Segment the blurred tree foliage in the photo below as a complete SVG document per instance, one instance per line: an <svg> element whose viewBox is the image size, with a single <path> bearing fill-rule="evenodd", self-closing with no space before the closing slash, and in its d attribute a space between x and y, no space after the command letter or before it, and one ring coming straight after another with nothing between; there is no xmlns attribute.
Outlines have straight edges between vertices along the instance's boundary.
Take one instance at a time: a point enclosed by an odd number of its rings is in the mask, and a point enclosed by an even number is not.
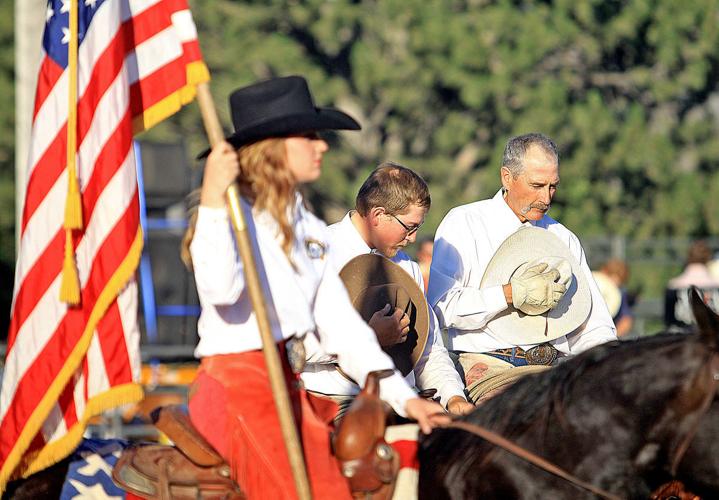
<svg viewBox="0 0 719 500"><path fill-rule="evenodd" d="M14 171L15 167L14 140L14 95L14 55L13 6L12 2L0 2L0 338L4 338L9 324L9 306L12 299L12 289L15 249L14 227L15 223L15 202Z"/></svg>
<svg viewBox="0 0 719 500"><path fill-rule="evenodd" d="M364 126L360 133L342 133L342 146L329 151L322 180L309 188L312 204L331 223L352 205L359 183L380 160L397 160L420 172L429 181L434 203L423 232L430 235L450 207L492 195L499 187L498 172L503 146L510 135L541 130L556 140L562 152L562 182L552 214L581 236L612 234L643 238L659 236L701 236L719 233L719 51L719 0L587 0L523 1L497 0L258 0L254 1L198 0L191 2L204 54L214 77L212 87L224 124L229 124L226 101L230 90L261 78L298 73L307 76L319 105L335 105L353 114ZM153 139L185 138L190 153L199 151L205 143L197 108L192 106L146 134ZM0 197L2 224L12 162L12 105L0 107ZM0 93L12 96L11 43L7 40L12 16L1 16L3 44L0 53ZM9 1L0 8L9 14Z"/></svg>
<svg viewBox="0 0 719 500"><path fill-rule="evenodd" d="M0 263L8 263L14 265L13 261L15 251L14 244L14 170L15 166L14 143L14 98L15 94L14 85L14 55L13 6L11 2L0 3Z"/></svg>
<svg viewBox="0 0 719 500"><path fill-rule="evenodd" d="M268 76L300 73L307 76L320 104L336 104L359 118L364 131L344 134L344 147L329 156L321 182L312 187L314 204L331 222L351 205L358 185L377 162L386 159L400 161L422 173L430 183L434 202L426 230L429 234L451 206L492 195L499 186L498 171L503 146L510 135L536 130L554 137L562 151L562 184L552 213L580 235L617 234L636 237L699 236L719 232L719 86L719 0L552 1L416 0L351 1L251 1L205 0L194 11L203 49L215 79L213 90L224 113L227 93L234 87Z"/></svg>

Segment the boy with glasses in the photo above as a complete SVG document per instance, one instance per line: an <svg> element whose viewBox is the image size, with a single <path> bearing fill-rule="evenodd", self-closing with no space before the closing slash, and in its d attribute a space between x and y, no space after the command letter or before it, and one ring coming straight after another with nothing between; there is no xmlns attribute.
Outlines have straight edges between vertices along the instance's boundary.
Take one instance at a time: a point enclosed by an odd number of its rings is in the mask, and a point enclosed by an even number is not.
<svg viewBox="0 0 719 500"><path fill-rule="evenodd" d="M417 231L422 225L431 204L429 190L424 180L412 170L392 162L385 162L372 172L362 185L356 198L356 207L339 222L330 226L330 243L329 254L330 263L338 272L355 256L370 253L381 254L396 263L416 281L420 289L424 290L423 278L418 265L402 249L415 241ZM434 389L442 405L452 413L465 414L475 407L465 399L464 386L443 344L435 316L430 308L430 331L425 350L414 369L406 378L411 385L416 385L423 390ZM310 371L302 374L307 390L330 396L342 402L358 392L359 388L336 371L319 365L310 357ZM374 329L381 346L387 347L405 341L408 330L409 320L402 310L397 307L393 312L388 304L374 313L368 324Z"/></svg>

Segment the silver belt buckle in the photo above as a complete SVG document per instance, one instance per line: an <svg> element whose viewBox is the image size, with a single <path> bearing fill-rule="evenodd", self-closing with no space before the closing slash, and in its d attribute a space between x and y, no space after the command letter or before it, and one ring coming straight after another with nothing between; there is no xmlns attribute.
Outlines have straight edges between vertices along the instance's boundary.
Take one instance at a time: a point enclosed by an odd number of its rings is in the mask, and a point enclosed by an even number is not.
<svg viewBox="0 0 719 500"><path fill-rule="evenodd" d="M306 352L303 340L304 338L304 334L300 336L295 334L286 341L285 346L286 349L288 362L293 373L300 374L304 369L306 362Z"/></svg>
<svg viewBox="0 0 719 500"><path fill-rule="evenodd" d="M533 347L525 351L526 362L530 365L552 365L556 360L558 356L558 351L554 346L548 343L544 343Z"/></svg>

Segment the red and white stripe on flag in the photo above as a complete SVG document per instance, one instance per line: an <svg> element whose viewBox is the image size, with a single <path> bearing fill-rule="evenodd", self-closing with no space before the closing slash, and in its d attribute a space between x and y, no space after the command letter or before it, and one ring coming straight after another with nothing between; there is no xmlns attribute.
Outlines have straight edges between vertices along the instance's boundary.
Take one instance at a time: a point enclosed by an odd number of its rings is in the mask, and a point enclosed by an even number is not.
<svg viewBox="0 0 719 500"><path fill-rule="evenodd" d="M393 500L399 500L416 499L418 495L419 463L417 458L419 427L417 424L405 424L396 426L388 426L385 431L385 439L394 449L399 456L399 469L395 483L393 495Z"/></svg>
<svg viewBox="0 0 719 500"><path fill-rule="evenodd" d="M142 248L135 160L131 143L133 134L154 125L194 98L196 85L210 79L201 57L196 31L186 0L78 0L77 111L77 179L81 190L83 230L73 231L74 254L79 277L81 303L73 308L59 300L65 240L63 220L68 188L67 157L69 0L50 0L47 7L42 60L36 93L26 191L6 359L0 396L0 492L10 478L33 473L65 457L78 444L89 418L111 407L139 400L143 393L138 383L140 365L136 286L133 278Z"/></svg>

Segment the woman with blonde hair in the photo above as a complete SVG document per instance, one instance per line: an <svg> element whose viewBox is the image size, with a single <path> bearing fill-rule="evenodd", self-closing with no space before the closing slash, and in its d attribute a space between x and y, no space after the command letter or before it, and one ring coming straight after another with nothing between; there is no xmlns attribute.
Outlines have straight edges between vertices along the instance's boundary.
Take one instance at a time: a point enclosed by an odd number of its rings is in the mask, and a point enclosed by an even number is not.
<svg viewBox="0 0 719 500"><path fill-rule="evenodd" d="M249 498L296 498L296 494L269 383L259 332L246 287L242 263L236 249L225 203L225 191L236 180L239 184L249 231L254 248L273 336L278 344L302 444L313 494L316 498L349 498L349 490L330 451L329 429L300 384L296 366L291 367L287 355L288 345L307 344L312 351L319 350L334 358L344 372L362 384L371 370L394 369L391 359L380 349L374 334L355 311L336 272L327 266L328 239L325 225L305 208L298 186L318 179L327 143L316 134L319 130L359 129L359 124L338 109L316 108L304 78L286 77L261 82L235 91L229 99L235 133L212 150L207 159L194 233L189 247L202 311L198 324L199 343L195 354L203 359L197 379L192 388L189 405L192 422L230 464L234 478ZM397 372L379 382L381 395L398 414L416 419L425 433L444 419L440 405L419 398Z"/></svg>

